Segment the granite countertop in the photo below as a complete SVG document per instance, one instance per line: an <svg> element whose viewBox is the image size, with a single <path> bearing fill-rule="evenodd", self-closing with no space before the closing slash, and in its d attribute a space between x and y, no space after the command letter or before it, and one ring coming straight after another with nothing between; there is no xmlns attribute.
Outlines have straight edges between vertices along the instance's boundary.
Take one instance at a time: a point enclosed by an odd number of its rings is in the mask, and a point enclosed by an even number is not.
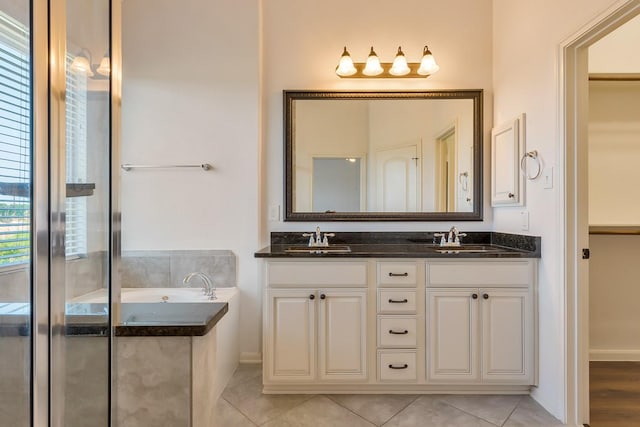
<svg viewBox="0 0 640 427"><path fill-rule="evenodd" d="M122 304L122 323L115 326L115 336L199 336L206 335L228 311L228 304L224 302L203 303L128 303ZM65 316L65 336L102 337L109 336L109 318L104 310L105 304L83 304L94 306L103 305L102 310L95 311L91 308ZM32 329L28 303L4 303L5 312L0 312L0 336L29 336ZM75 304L73 308L78 309L79 304Z"/></svg>
<svg viewBox="0 0 640 427"><path fill-rule="evenodd" d="M122 305L122 322L116 326L115 336L201 336L206 335L228 311L228 303L223 302L203 303L128 303Z"/></svg>
<svg viewBox="0 0 640 427"><path fill-rule="evenodd" d="M433 232L402 232L398 233L382 232L369 233L365 232L341 232L331 239L331 245L348 245L352 252L342 253L287 252L287 248L294 246L304 246L307 242L306 238L301 238L301 233L271 233L271 245L260 250L253 255L259 258L415 258L537 258L541 258L541 237L492 232L467 232L467 236L463 238L462 249L471 246L482 248L484 252L456 252L457 247L442 247L434 243ZM321 251L322 247L317 248Z"/></svg>

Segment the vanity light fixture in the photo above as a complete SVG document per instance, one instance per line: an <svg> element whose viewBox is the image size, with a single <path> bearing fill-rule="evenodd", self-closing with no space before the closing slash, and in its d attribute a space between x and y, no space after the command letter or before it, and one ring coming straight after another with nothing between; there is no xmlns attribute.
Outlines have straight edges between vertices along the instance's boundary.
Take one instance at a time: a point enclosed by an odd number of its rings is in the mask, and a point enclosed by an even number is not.
<svg viewBox="0 0 640 427"><path fill-rule="evenodd" d="M100 79L108 77L110 73L110 61L109 54L106 52L101 61L98 65L93 64L91 52L87 48L82 48L80 52L74 58L70 66L71 70L78 72L85 72L87 77L90 77ZM95 73L99 75L97 77Z"/></svg>
<svg viewBox="0 0 640 427"><path fill-rule="evenodd" d="M336 68L336 74L342 78L417 78L426 77L437 72L439 68L432 53L427 46L424 46L422 59L420 63L409 63L406 58L400 46L399 47L393 63L381 63L372 46L369 55L365 63L354 63L345 45L338 65Z"/></svg>

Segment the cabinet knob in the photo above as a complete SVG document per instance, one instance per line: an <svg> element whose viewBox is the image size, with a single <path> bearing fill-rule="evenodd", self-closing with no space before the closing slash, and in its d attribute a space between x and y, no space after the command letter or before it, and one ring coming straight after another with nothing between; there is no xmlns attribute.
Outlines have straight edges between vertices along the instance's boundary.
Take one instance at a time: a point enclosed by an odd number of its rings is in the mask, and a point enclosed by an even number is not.
<svg viewBox="0 0 640 427"><path fill-rule="evenodd" d="M515 198L515 194L514 194L510 192L509 194L508 192L508 198Z"/></svg>
<svg viewBox="0 0 640 427"><path fill-rule="evenodd" d="M489 295L486 293L483 294L483 299L485 299L485 300L489 298Z"/></svg>
<svg viewBox="0 0 640 427"><path fill-rule="evenodd" d="M314 300L315 299L315 295L314 294L310 294L309 297L310 300Z"/></svg>
<svg viewBox="0 0 640 427"><path fill-rule="evenodd" d="M473 293L472 296L472 298L475 299L473 300L478 299L478 295L477 293Z"/></svg>
<svg viewBox="0 0 640 427"><path fill-rule="evenodd" d="M321 294L320 297L320 299L324 300L326 297L326 295L325 294Z"/></svg>

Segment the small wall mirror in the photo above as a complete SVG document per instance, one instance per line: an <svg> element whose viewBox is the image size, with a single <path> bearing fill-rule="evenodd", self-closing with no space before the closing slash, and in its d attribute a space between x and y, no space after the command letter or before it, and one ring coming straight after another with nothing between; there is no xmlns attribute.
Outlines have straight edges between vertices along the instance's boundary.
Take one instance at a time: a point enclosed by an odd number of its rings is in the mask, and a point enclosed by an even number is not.
<svg viewBox="0 0 640 427"><path fill-rule="evenodd" d="M448 91L392 92L350 92L284 91L285 118L285 221L447 221L482 220L482 90L453 90Z"/></svg>

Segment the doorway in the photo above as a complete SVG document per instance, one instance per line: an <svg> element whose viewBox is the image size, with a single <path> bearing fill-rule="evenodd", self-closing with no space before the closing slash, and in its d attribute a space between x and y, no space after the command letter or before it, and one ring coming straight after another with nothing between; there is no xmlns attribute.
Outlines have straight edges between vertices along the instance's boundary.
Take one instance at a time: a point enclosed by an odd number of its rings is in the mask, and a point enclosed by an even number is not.
<svg viewBox="0 0 640 427"><path fill-rule="evenodd" d="M436 212L454 212L457 210L456 205L456 155L457 137L455 124L437 136L435 145L436 149L436 163L435 167L436 185Z"/></svg>
<svg viewBox="0 0 640 427"><path fill-rule="evenodd" d="M559 215L567 220L562 226L564 238L564 254L566 336L567 361L566 372L566 395L567 423L572 424L587 424L589 420L589 265L587 260L589 256L588 177L588 157L587 153L589 93L588 72L588 48L599 40L636 16L640 13L640 1L630 0L618 4L560 45L561 70L560 107L564 114L561 126L564 143L560 154L564 164L564 204L560 206Z"/></svg>

